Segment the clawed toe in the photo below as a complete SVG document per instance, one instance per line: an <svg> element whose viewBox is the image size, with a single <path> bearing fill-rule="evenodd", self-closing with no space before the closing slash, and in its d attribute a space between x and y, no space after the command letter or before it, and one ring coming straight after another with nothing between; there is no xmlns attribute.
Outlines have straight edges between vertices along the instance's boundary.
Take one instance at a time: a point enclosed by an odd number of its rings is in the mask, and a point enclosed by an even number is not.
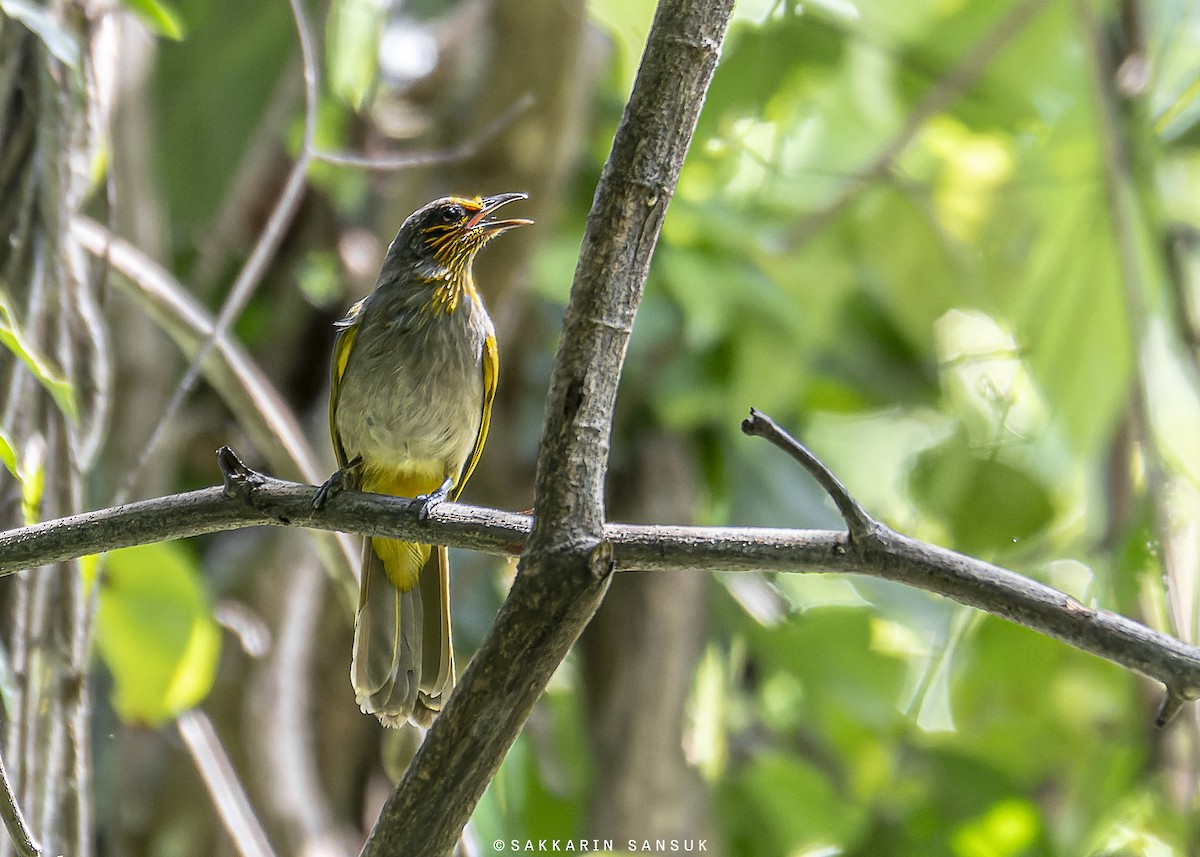
<svg viewBox="0 0 1200 857"><path fill-rule="evenodd" d="M429 494L421 495L413 499L419 504L417 512L419 521L423 522L428 520L434 507L441 503L445 498L445 494L439 491Z"/></svg>
<svg viewBox="0 0 1200 857"><path fill-rule="evenodd" d="M311 503L313 510L319 510L324 507L330 497L336 492L332 477L317 488Z"/></svg>
<svg viewBox="0 0 1200 857"><path fill-rule="evenodd" d="M438 489L431 493L417 496L413 499L420 504L418 511L418 520L423 522L428 520L434 507L444 501L453 485L453 480L448 477Z"/></svg>
<svg viewBox="0 0 1200 857"><path fill-rule="evenodd" d="M312 501L312 507L315 511L320 509L335 495L341 491L353 485L355 473L362 462L361 456L356 456L353 460L336 470L323 484L317 488Z"/></svg>

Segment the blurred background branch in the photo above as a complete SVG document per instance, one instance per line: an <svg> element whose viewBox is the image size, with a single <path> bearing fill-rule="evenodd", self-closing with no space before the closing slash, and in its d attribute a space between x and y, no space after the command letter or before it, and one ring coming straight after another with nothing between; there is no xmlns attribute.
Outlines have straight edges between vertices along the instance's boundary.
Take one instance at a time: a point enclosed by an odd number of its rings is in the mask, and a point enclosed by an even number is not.
<svg viewBox="0 0 1200 857"><path fill-rule="evenodd" d="M14 794L2 758L0 758L0 818L19 857L41 857L42 851L34 839Z"/></svg>
<svg viewBox="0 0 1200 857"><path fill-rule="evenodd" d="M230 760L209 718L201 712L193 710L182 713L176 720L176 727L204 782L212 802L239 855L243 857L274 857L274 852L252 808Z"/></svg>

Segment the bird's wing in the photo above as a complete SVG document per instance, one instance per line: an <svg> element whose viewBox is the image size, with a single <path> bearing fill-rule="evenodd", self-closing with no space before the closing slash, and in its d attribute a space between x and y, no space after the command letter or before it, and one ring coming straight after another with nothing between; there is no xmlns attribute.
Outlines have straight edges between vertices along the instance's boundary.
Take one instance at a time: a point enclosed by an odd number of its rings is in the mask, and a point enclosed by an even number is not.
<svg viewBox="0 0 1200 857"><path fill-rule="evenodd" d="M339 399L340 387L358 331L364 299L357 302L351 307L346 317L335 323L338 333L335 341L331 366L331 386L329 412L330 431L338 466L343 468L347 463L348 457L342 443L336 424L336 415Z"/></svg>
<svg viewBox="0 0 1200 857"><path fill-rule="evenodd" d="M497 384L498 366L498 351L494 332L489 332L485 338L482 356L483 390L481 419L478 434L471 453L452 492L452 499L456 499L473 471L480 456L489 430L491 412Z"/></svg>

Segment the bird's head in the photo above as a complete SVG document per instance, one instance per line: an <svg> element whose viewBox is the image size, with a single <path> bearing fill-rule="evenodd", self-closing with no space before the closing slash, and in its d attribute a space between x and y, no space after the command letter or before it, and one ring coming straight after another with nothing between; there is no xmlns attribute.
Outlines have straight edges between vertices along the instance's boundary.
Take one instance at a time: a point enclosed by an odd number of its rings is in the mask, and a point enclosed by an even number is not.
<svg viewBox="0 0 1200 857"><path fill-rule="evenodd" d="M425 280L460 283L469 279L471 264L476 253L494 237L513 228L533 223L527 219L491 219L490 215L505 204L528 197L526 193L505 193L492 196L470 198L451 196L430 202L409 216L401 227L387 254L404 268L413 269Z"/></svg>

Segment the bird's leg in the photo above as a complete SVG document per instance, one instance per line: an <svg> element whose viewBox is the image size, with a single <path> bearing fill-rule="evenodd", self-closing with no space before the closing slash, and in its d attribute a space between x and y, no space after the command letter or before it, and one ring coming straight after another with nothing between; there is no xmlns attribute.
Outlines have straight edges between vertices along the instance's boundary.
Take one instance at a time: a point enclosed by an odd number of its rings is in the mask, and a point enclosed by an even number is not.
<svg viewBox="0 0 1200 857"><path fill-rule="evenodd" d="M418 510L418 520L424 521L428 519L433 508L445 500L454 483L454 478L448 475L439 488L433 492L415 497L414 500L421 504Z"/></svg>
<svg viewBox="0 0 1200 857"><path fill-rule="evenodd" d="M362 463L362 456L358 455L334 472L317 490L312 501L312 508L321 509L331 497L345 489L357 487L358 478Z"/></svg>

